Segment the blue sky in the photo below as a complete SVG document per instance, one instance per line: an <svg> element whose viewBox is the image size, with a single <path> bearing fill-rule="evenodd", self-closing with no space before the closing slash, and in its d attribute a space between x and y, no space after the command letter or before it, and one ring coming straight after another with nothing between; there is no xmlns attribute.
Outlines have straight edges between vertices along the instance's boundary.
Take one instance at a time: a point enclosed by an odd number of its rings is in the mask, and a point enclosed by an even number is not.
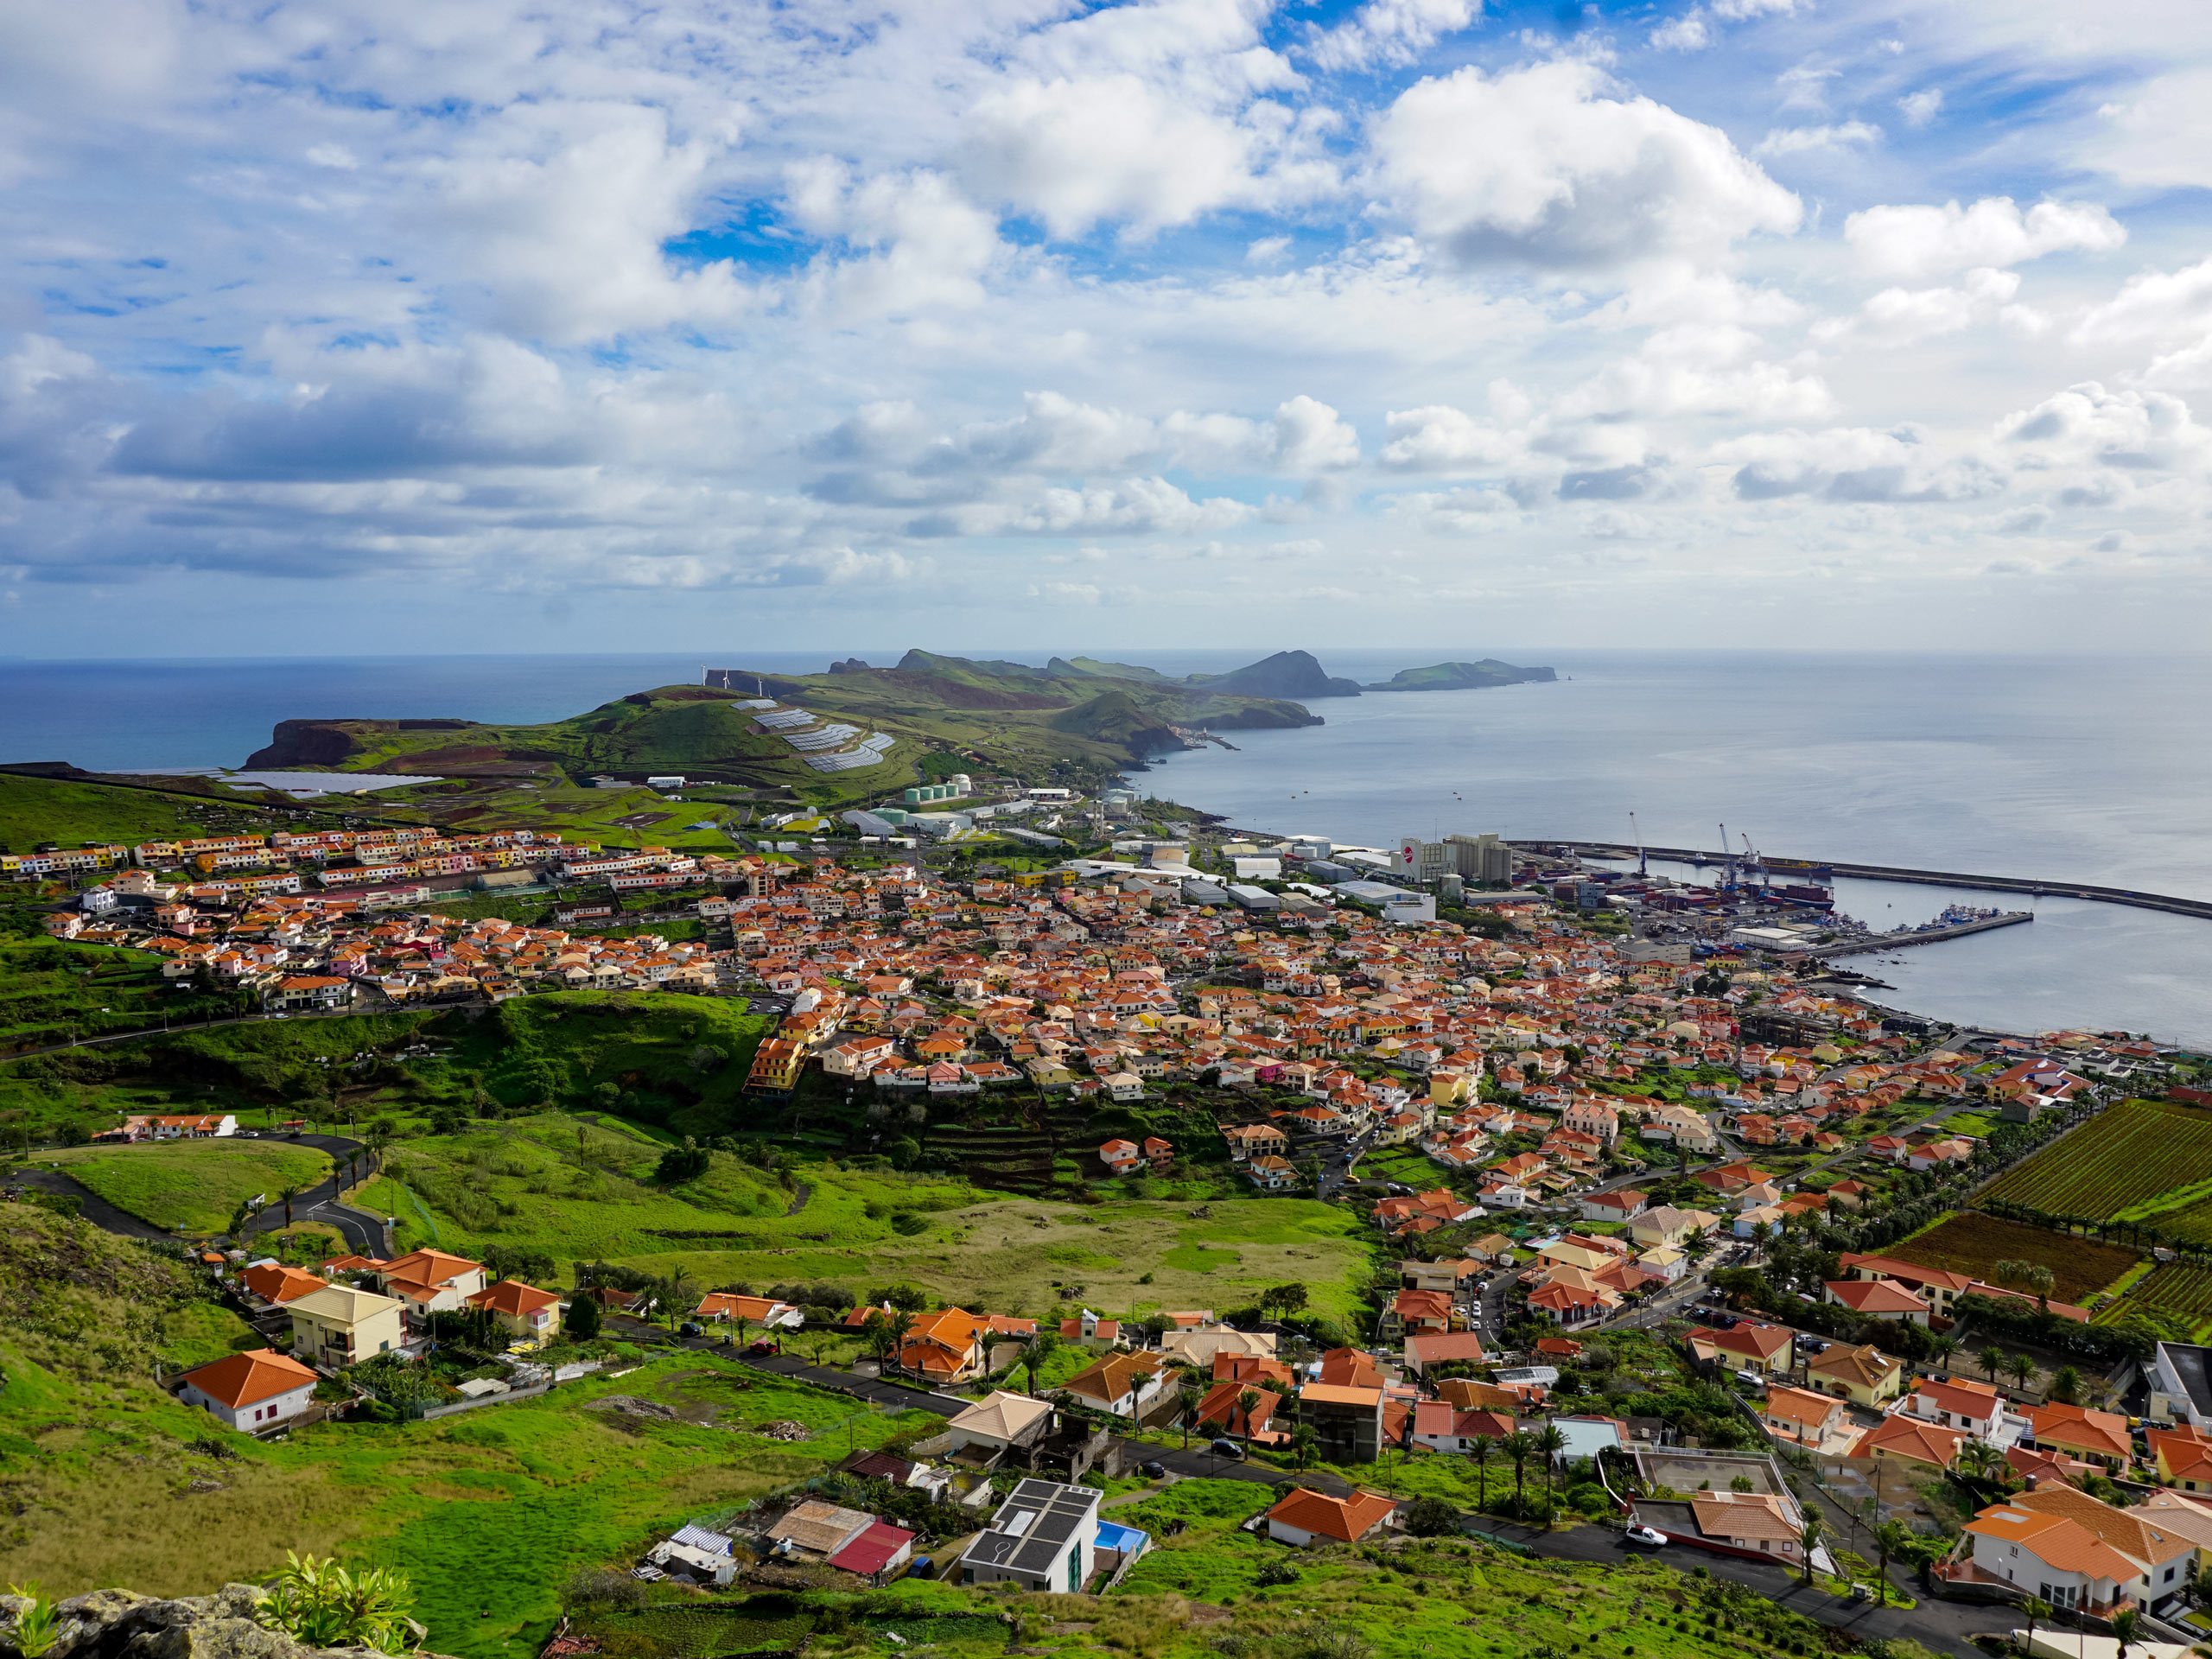
<svg viewBox="0 0 2212 1659"><path fill-rule="evenodd" d="M611 0L88 2L0 16L0 652L41 655L938 645L1043 636L1147 644L2196 646L2206 599L2212 353L2212 42L2193 8L1741 0L1593 6L1410 0L625 4Z"/></svg>

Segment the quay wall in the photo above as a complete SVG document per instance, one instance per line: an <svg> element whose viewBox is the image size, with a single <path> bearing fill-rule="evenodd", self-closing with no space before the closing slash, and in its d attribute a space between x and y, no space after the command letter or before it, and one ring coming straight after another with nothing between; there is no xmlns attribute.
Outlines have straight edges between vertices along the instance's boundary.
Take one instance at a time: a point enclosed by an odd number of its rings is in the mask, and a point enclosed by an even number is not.
<svg viewBox="0 0 2212 1659"><path fill-rule="evenodd" d="M1835 875L2030 895L2065 897L2131 906L2212 919L2212 901L2086 883L1921 869L1840 861L1812 860L1807 861L1832 871ZM1635 857L1635 849L1611 841L1583 841L1523 837L1508 843L1524 851L1554 848L1596 855ZM1712 850L1650 846L1643 849L1647 855L1671 861L1716 866L1723 861Z"/></svg>

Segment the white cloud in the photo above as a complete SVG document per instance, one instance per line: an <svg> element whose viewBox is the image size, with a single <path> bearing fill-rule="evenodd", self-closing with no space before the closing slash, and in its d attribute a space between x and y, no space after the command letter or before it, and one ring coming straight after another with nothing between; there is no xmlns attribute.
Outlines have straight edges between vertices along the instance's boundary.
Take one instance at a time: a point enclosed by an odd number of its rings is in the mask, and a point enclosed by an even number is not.
<svg viewBox="0 0 2212 1659"><path fill-rule="evenodd" d="M1771 130L1751 153L1758 157L1778 157L1822 150L1841 150L1854 145L1879 143L1883 136L1880 129L1862 122L1854 121L1838 124Z"/></svg>
<svg viewBox="0 0 2212 1659"><path fill-rule="evenodd" d="M2171 272L2147 271L2128 278L2114 299L2088 309L2073 333L2078 342L2170 338L2212 327L2212 258Z"/></svg>
<svg viewBox="0 0 2212 1659"><path fill-rule="evenodd" d="M1318 67L1325 70L1359 69L1378 65L1402 66L1410 63L1442 37L1466 29L1480 10L1480 0L1367 0L1351 17L1332 29L1310 24L1306 54Z"/></svg>
<svg viewBox="0 0 2212 1659"><path fill-rule="evenodd" d="M1376 179L1385 196L1427 244L1463 267L1521 263L1562 271L1611 270L1662 259L1705 264L1725 258L1736 243L1759 232L1788 234L1799 222L1799 203L1736 150L1725 134L1644 97L1615 92L1598 67L1586 62L1556 60L1493 77L1471 67L1408 88L1375 125Z"/></svg>
<svg viewBox="0 0 2212 1659"><path fill-rule="evenodd" d="M1931 124L1942 111L1946 96L1941 87L1931 87L1899 97L1895 104L1909 126L1922 129Z"/></svg>
<svg viewBox="0 0 2212 1659"><path fill-rule="evenodd" d="M2212 461L2212 431L2196 422L2184 400L2167 393L2139 391L2109 391L2099 383L2086 381L1998 423L1997 435L2001 444L2029 447L2037 465L2063 462L2121 468L2134 473L2201 469Z"/></svg>
<svg viewBox="0 0 2212 1659"><path fill-rule="evenodd" d="M1955 200L1942 206L1878 206L1849 215L1845 233L1860 266L1874 275L1911 278L1977 266L2004 267L2069 249L2108 252L2126 242L2126 230L2101 205L2040 201L2024 214L2010 197L1987 197L1964 209Z"/></svg>
<svg viewBox="0 0 2212 1659"><path fill-rule="evenodd" d="M1833 317L1815 327L1815 337L1827 345L1852 337L1886 346L1904 346L1999 320L2024 333L2040 333L2046 324L2040 315L2027 308L2011 303L2020 287L2020 277L2011 271L1986 267L1967 272L1960 285L1915 290L1893 286L1867 299L1855 317Z"/></svg>
<svg viewBox="0 0 2212 1659"><path fill-rule="evenodd" d="M1921 429L1907 426L1885 432L1856 428L1784 431L1749 435L1713 447L1712 460L1735 467L1731 484L1737 496L1750 502L1815 495L1838 503L1878 504L1958 502L1980 499L2001 492L2007 480L2004 470L1980 455L1947 454Z"/></svg>
<svg viewBox="0 0 2212 1659"><path fill-rule="evenodd" d="M423 158L412 168L424 189L418 214L424 229L450 249L456 276L486 290L493 317L524 334L568 345L680 322L728 323L745 313L753 298L726 261L685 272L671 265L661 244L686 229L715 148L703 138L672 144L662 112L630 105L518 105L480 128L452 154Z"/></svg>

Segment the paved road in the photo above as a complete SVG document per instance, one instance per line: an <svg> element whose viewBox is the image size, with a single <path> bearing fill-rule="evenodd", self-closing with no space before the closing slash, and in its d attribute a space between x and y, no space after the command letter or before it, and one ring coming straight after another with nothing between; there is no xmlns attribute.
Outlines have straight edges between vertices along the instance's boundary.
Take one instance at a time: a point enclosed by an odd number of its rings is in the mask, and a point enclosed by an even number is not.
<svg viewBox="0 0 2212 1659"><path fill-rule="evenodd" d="M107 1203L75 1179L55 1170L32 1169L13 1178L44 1192L79 1198L82 1218L104 1230L121 1236L173 1243L175 1236Z"/></svg>
<svg viewBox="0 0 2212 1659"><path fill-rule="evenodd" d="M377 1259L386 1254L382 1230L336 1206L348 1162L358 1150L364 1179L379 1167L378 1158L358 1141L334 1135L302 1134L296 1137L280 1137L290 1142L325 1151L340 1167L331 1177L294 1198L291 1214L295 1223L313 1221L334 1227L354 1253ZM284 1206L280 1203L269 1206L246 1224L248 1234L282 1230L284 1225Z"/></svg>
<svg viewBox="0 0 2212 1659"><path fill-rule="evenodd" d="M17 1177L26 1185L79 1198L83 1218L111 1233L134 1238L174 1243L178 1236L112 1205L60 1171L34 1169ZM293 1222L318 1222L334 1227L354 1253L377 1258L385 1255L382 1230L337 1207L340 1175L335 1170L333 1176L295 1198L291 1212ZM263 1136L243 1144L258 1144L259 1139L283 1139L327 1152L337 1164L345 1162L359 1148L363 1154L361 1166L366 1174L377 1168L377 1159L356 1141L337 1135L302 1135L294 1138ZM283 1205L274 1204L247 1222L246 1235L282 1230L286 1224ZM238 1144L227 1136L207 1142L213 1145Z"/></svg>
<svg viewBox="0 0 2212 1659"><path fill-rule="evenodd" d="M1924 1596L1912 1610L1845 1602L1819 1589L1805 1587L1795 1574L1783 1569L1682 1547L1671 1547L1655 1553L1660 1560L1683 1572L1701 1565L1713 1576L1747 1586L1774 1604L1866 1641L1907 1636L1933 1649L1971 1659L1978 1654L1968 1640L1974 1634L2012 1628L2014 1620L2006 1609L1947 1602ZM1469 1519L1478 1529L1524 1545L1548 1557L1615 1564L1628 1552L1619 1533L1595 1524L1548 1535L1484 1516Z"/></svg>

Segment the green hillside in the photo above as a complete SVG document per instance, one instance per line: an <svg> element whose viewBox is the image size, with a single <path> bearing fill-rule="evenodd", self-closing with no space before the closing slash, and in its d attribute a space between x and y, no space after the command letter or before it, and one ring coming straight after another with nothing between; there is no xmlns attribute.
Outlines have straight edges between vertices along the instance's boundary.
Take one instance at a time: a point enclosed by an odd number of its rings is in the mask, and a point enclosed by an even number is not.
<svg viewBox="0 0 2212 1659"><path fill-rule="evenodd" d="M280 723L270 744L249 758L251 766L433 773L448 781L379 794L378 806L465 828L573 826L612 842L643 836L677 845L721 839L747 819L745 801L716 798L715 784L830 806L879 798L916 780L983 767L1033 782L1097 782L1132 760L1174 747L1168 724L1242 728L1313 724L1309 711L1277 696L1250 695L1230 677L1205 686L1106 664L1031 665L945 656L912 650L889 669L847 661L828 674L793 677L732 671L732 684L753 687L824 718L894 739L879 763L824 774L781 738L753 731L754 717L732 690L683 684L639 692L564 720L528 726L457 721L297 720ZM690 780L682 805L645 792L592 791L594 774L681 773ZM708 830L688 830L696 799L715 802Z"/></svg>
<svg viewBox="0 0 2212 1659"><path fill-rule="evenodd" d="M207 1140L71 1148L40 1153L37 1163L54 1166L115 1206L163 1229L212 1233L226 1228L241 1203L257 1197L273 1198L289 1186L305 1189L329 1178L333 1160L322 1151L280 1141Z"/></svg>

